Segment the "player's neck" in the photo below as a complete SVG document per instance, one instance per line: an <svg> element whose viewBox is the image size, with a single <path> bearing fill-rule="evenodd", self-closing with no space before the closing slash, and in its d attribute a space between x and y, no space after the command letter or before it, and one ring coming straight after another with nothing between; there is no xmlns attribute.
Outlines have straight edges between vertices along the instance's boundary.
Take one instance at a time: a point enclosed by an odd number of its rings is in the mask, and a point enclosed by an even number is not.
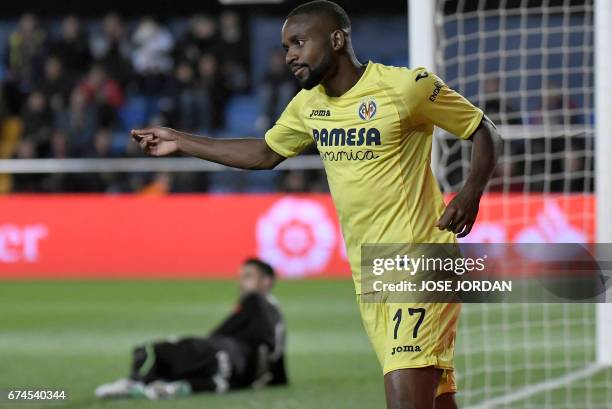
<svg viewBox="0 0 612 409"><path fill-rule="evenodd" d="M341 96L351 89L359 80L365 71L365 66L356 59L355 55L342 58L339 61L335 71L324 80L322 84L325 89L326 94L331 97L337 97Z"/></svg>

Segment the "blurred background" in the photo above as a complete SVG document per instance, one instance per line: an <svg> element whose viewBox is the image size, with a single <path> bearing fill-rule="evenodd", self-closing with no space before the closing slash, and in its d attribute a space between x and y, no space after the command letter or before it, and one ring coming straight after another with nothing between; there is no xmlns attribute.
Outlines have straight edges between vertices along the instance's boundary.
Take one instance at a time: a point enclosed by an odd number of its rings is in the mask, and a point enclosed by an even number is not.
<svg viewBox="0 0 612 409"><path fill-rule="evenodd" d="M213 2L203 7L179 2L170 6L161 2L147 7L149 15L142 15L139 9L126 5L117 11L98 6L77 14L64 4L56 4L42 15L12 4L13 18L3 18L0 24L2 150L2 158L115 158L141 156L138 148L127 136L133 127L166 126L213 137L263 136L299 88L286 67L280 41L281 16L291 10L291 5L223 7ZM67 175L63 174L4 176L0 189L1 193L22 192L105 192L110 193L165 192L327 191L325 179L321 172L267 172L254 176L244 175L170 174L152 173ZM407 61L407 43L406 6L398 2L380 2L365 12L357 8L354 14L355 38L358 53L364 58L395 65L405 65ZM373 34L385 31L385 41Z"/></svg>
<svg viewBox="0 0 612 409"><path fill-rule="evenodd" d="M189 158L145 158L129 137L130 128L162 125L217 138L262 137L299 89L284 63L279 34L286 14L302 1L166 1L139 3L61 1L43 5L27 0L0 3L0 378L0 388L53 387L69 390L68 408L147 407L143 402L100 403L92 397L95 386L126 374L131 346L145 341L183 334L204 334L231 309L236 296L234 277L244 258L256 255L275 266L281 278L276 290L287 319L289 372L294 386L281 390L187 399L154 407L319 408L381 408L384 401L379 368L359 321L342 235L318 153L312 149L271 171L236 171ZM504 137L504 153L481 202L478 222L464 242L583 243L612 242L612 193L610 97L596 101L596 89L612 89L604 74L612 70L600 51L612 36L603 23L612 19L609 0L461 0L360 2L339 0L353 21L353 41L358 58L398 66L427 66L489 115ZM457 344L458 399L462 408L612 408L612 311L604 304L464 305ZM447 201L460 189L470 169L471 146L438 129L432 146L432 167Z"/></svg>

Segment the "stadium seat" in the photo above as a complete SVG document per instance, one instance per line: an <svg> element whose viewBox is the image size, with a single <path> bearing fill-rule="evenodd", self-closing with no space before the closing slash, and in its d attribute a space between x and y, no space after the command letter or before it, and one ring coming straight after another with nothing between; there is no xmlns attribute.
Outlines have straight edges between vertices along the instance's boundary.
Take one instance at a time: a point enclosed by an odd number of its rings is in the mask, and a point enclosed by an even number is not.
<svg viewBox="0 0 612 409"><path fill-rule="evenodd" d="M147 124L154 110L154 106L155 102L144 96L132 96L134 97L129 97L119 111L119 116L122 129L127 130L137 127L141 127Z"/></svg>
<svg viewBox="0 0 612 409"><path fill-rule="evenodd" d="M273 170L261 170L257 171L251 171L245 172L246 192L251 193L269 193L278 191L279 178L281 173Z"/></svg>
<svg viewBox="0 0 612 409"><path fill-rule="evenodd" d="M245 183L245 172L233 171L223 171L221 172L210 172L208 175L208 192L211 193L221 194L225 193L228 194L242 191L242 189Z"/></svg>
<svg viewBox="0 0 612 409"><path fill-rule="evenodd" d="M225 114L226 122L226 127L229 132L233 132L244 133L252 135L256 135L256 128L255 124L260 113L259 104L257 98L251 95L242 95L231 98L227 106Z"/></svg>
<svg viewBox="0 0 612 409"><path fill-rule="evenodd" d="M126 146L130 139L128 133L124 131L113 132L111 139L111 152L113 156L122 156L126 151Z"/></svg>

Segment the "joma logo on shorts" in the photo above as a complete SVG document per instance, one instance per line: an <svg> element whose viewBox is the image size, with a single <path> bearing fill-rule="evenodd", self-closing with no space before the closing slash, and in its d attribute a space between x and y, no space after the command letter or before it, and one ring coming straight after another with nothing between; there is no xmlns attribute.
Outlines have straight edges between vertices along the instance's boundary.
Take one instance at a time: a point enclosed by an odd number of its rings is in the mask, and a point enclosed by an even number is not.
<svg viewBox="0 0 612 409"><path fill-rule="evenodd" d="M416 345L405 345L403 346L393 347L391 356L392 355L393 355L405 352L421 352L421 350L420 346Z"/></svg>

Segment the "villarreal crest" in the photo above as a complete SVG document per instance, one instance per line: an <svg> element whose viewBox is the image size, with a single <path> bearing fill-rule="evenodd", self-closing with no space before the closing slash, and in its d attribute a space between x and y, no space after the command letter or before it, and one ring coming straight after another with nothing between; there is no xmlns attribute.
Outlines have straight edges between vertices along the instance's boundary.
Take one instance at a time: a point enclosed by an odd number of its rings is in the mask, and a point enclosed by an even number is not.
<svg viewBox="0 0 612 409"><path fill-rule="evenodd" d="M358 110L358 114L361 119L367 121L373 118L377 111L377 105L374 99L370 98L363 101L361 103Z"/></svg>

